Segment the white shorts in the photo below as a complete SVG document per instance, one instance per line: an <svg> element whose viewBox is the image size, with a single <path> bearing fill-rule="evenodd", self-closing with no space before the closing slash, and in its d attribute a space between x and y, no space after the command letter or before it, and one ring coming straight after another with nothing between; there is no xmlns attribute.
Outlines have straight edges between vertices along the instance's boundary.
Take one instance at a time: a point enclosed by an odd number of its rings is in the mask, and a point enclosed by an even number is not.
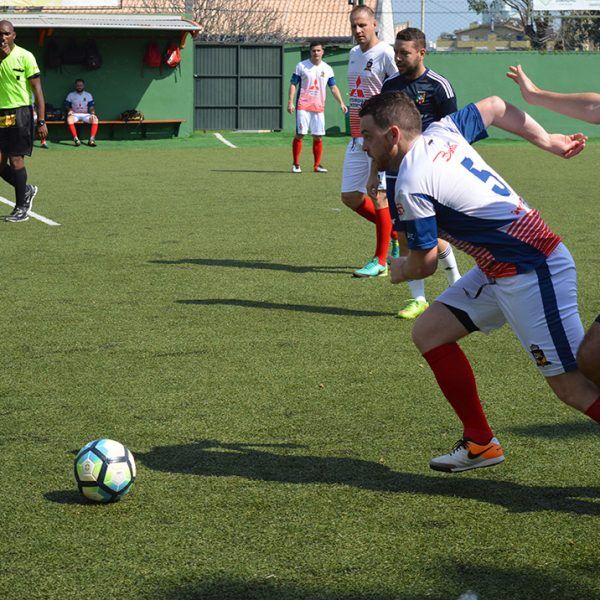
<svg viewBox="0 0 600 600"><path fill-rule="evenodd" d="M311 134L321 136L325 135L325 120L323 112L318 112L302 110L296 110L296 130L298 134L305 135L310 131Z"/></svg>
<svg viewBox="0 0 600 600"><path fill-rule="evenodd" d="M444 304L464 311L480 331L488 333L508 323L531 358L544 376L553 376L577 369L575 356L584 335L584 331L578 311L577 296L577 278L575 264L567 248L561 243L548 258L545 264L533 271L511 277L493 279L486 276L478 267L474 267L452 286L446 289L436 300Z"/></svg>
<svg viewBox="0 0 600 600"><path fill-rule="evenodd" d="M366 185L370 172L372 159L368 155L363 149L363 138L352 138L347 147L344 159L341 189L341 193L356 192L367 193ZM380 178L379 191L386 190L385 177L385 172L379 172L379 180Z"/></svg>
<svg viewBox="0 0 600 600"><path fill-rule="evenodd" d="M91 123L91 120L93 115L89 113L73 113L72 115L75 119L76 123L77 122Z"/></svg>

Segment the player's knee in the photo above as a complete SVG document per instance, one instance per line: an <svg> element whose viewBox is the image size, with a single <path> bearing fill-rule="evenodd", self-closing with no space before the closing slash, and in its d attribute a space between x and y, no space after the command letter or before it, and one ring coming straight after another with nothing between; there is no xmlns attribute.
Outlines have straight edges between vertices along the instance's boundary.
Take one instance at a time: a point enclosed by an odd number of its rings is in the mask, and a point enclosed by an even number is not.
<svg viewBox="0 0 600 600"><path fill-rule="evenodd" d="M97 116L92 114L91 121L93 124L97 124L98 122L99 121Z"/></svg>
<svg viewBox="0 0 600 600"><path fill-rule="evenodd" d="M68 115L67 118L67 122L68 124L72 124L75 123L75 119L72 115Z"/></svg>
<svg viewBox="0 0 600 600"><path fill-rule="evenodd" d="M422 354L423 353L438 345L433 341L435 338L436 328L435 323L432 322L424 312L415 322L411 333L412 341ZM432 341L435 344L432 347Z"/></svg>
<svg viewBox="0 0 600 600"><path fill-rule="evenodd" d="M584 343L579 349L576 357L579 370L589 379L597 383L597 385L600 381L600 358L591 346Z"/></svg>

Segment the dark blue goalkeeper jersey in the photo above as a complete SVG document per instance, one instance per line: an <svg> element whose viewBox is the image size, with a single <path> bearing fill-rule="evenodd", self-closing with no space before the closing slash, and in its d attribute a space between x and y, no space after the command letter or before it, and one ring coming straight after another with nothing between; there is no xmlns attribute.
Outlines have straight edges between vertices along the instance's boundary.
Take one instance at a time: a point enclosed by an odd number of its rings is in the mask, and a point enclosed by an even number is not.
<svg viewBox="0 0 600 600"><path fill-rule="evenodd" d="M425 72L417 79L411 80L398 73L385 80L382 87L381 93L399 91L406 93L415 103L421 115L423 132L432 123L439 120L452 113L457 111L457 105L455 92L448 80L431 69L427 68ZM386 176L386 191L394 228L396 230L403 230L395 204L395 186L397 173L387 171Z"/></svg>

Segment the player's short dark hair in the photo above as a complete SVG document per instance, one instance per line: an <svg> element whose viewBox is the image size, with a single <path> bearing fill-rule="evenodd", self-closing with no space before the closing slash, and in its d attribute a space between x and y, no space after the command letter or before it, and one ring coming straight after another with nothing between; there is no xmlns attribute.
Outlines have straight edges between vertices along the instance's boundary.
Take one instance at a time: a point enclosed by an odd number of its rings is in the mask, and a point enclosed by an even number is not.
<svg viewBox="0 0 600 600"><path fill-rule="evenodd" d="M85 80L81 78L77 78L74 83L81 82L85 84Z"/></svg>
<svg viewBox="0 0 600 600"><path fill-rule="evenodd" d="M356 14L360 12L363 12L367 14L370 18L375 19L375 14L373 10L369 7L365 5L357 5L355 6L354 6L350 13L350 18L351 18Z"/></svg>
<svg viewBox="0 0 600 600"><path fill-rule="evenodd" d="M319 41L312 41L309 46L309 48L311 51L313 47L320 46L324 49L323 50L325 49L323 42Z"/></svg>
<svg viewBox="0 0 600 600"><path fill-rule="evenodd" d="M388 128L393 125L397 126L410 137L420 135L422 129L421 116L413 100L405 92L387 92L369 98L363 105L359 113L360 117L371 115L375 123L379 128L384 129Z"/></svg>
<svg viewBox="0 0 600 600"><path fill-rule="evenodd" d="M396 41L412 41L418 49L426 48L426 37L423 31L417 28L409 27L398 32L396 36Z"/></svg>

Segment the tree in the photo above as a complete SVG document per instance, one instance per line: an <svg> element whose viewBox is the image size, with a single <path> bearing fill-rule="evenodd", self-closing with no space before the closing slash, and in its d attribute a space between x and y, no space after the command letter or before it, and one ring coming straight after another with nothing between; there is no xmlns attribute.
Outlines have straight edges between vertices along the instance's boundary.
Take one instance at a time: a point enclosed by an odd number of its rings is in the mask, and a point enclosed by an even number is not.
<svg viewBox="0 0 600 600"><path fill-rule="evenodd" d="M200 24L199 39L207 41L230 43L248 42L279 43L286 41L293 33L287 25L287 15L289 3L285 0L143 0L145 9L155 12L191 13L193 19Z"/></svg>

